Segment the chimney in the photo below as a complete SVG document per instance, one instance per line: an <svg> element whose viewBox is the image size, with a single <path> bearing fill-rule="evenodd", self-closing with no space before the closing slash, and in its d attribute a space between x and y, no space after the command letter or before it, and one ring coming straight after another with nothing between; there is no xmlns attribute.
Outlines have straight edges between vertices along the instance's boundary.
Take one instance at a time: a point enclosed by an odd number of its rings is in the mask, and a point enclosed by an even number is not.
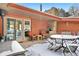
<svg viewBox="0 0 79 59"><path fill-rule="evenodd" d="M40 11L42 11L42 4L40 4Z"/></svg>

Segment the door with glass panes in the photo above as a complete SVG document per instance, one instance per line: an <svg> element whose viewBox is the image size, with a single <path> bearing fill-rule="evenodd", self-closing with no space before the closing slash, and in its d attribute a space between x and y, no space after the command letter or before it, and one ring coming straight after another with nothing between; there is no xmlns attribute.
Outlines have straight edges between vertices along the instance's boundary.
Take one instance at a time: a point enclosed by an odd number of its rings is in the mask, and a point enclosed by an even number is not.
<svg viewBox="0 0 79 59"><path fill-rule="evenodd" d="M21 39L22 27L22 22L19 20L17 20L15 26L16 24L16 40L17 40Z"/></svg>
<svg viewBox="0 0 79 59"><path fill-rule="evenodd" d="M7 21L7 40L16 40L20 39L21 35L22 27L22 25L21 21L14 19L12 19L8 18Z"/></svg>

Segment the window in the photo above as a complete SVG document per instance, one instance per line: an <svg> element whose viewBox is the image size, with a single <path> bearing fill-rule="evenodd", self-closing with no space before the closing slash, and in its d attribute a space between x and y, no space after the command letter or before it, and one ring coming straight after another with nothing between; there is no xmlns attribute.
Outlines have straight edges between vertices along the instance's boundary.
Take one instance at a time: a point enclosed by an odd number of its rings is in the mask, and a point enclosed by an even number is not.
<svg viewBox="0 0 79 59"><path fill-rule="evenodd" d="M10 40L16 39L17 40L21 37L22 27L22 22L19 20L8 18L7 21L7 38Z"/></svg>
<svg viewBox="0 0 79 59"><path fill-rule="evenodd" d="M15 36L14 32L15 34L15 26L14 28L15 21L14 20L16 19L12 19L8 18L7 21L7 33L6 37L7 39L5 40L11 40L15 39L14 35Z"/></svg>
<svg viewBox="0 0 79 59"><path fill-rule="evenodd" d="M25 31L31 31L31 20L26 20L25 23Z"/></svg>
<svg viewBox="0 0 79 59"><path fill-rule="evenodd" d="M14 30L14 19L9 19L8 17L7 24L8 28L7 26L8 30Z"/></svg>
<svg viewBox="0 0 79 59"><path fill-rule="evenodd" d="M22 22L19 20L17 20L16 23L16 36L21 36L22 26Z"/></svg>

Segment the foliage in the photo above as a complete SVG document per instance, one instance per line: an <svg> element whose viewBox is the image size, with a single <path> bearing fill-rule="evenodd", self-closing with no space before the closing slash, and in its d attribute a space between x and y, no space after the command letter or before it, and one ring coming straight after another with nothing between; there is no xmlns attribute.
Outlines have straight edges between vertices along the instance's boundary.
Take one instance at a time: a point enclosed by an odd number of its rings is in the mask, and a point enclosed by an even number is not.
<svg viewBox="0 0 79 59"><path fill-rule="evenodd" d="M2 39L2 37L0 33L0 42Z"/></svg>
<svg viewBox="0 0 79 59"><path fill-rule="evenodd" d="M76 16L74 17L79 16L79 10L78 6L70 6L68 11L65 11L65 10L61 8L52 7L49 9L44 11L53 15L54 15L58 16L63 17Z"/></svg>
<svg viewBox="0 0 79 59"><path fill-rule="evenodd" d="M77 6L72 6L68 9L70 10L68 11L71 16L79 16L79 10Z"/></svg>

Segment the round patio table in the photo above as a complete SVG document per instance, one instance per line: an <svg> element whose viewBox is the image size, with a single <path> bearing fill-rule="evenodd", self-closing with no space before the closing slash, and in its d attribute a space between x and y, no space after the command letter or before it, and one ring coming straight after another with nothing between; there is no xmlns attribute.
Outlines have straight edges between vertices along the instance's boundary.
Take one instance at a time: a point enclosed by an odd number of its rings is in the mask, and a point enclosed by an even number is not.
<svg viewBox="0 0 79 59"><path fill-rule="evenodd" d="M78 38L78 36L70 35L64 35L54 34L56 35L51 35L50 38L61 39L65 39L69 40L70 39L74 39Z"/></svg>
<svg viewBox="0 0 79 59"><path fill-rule="evenodd" d="M59 50L60 48L64 48L63 41L66 40L74 40L78 38L78 36L70 35L66 35L58 34L54 34L56 35L51 35L50 38L56 40L57 39L61 39L62 41L62 45L57 49L55 51Z"/></svg>

